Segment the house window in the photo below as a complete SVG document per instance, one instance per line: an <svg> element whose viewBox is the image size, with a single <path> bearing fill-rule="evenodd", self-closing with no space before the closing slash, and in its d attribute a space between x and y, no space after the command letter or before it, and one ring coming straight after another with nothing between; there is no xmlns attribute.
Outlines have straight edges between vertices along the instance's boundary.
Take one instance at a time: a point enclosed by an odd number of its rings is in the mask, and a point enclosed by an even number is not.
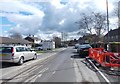
<svg viewBox="0 0 120 84"><path fill-rule="evenodd" d="M114 39L114 36L111 36L111 39Z"/></svg>
<svg viewBox="0 0 120 84"><path fill-rule="evenodd" d="M118 35L116 35L116 39L118 39Z"/></svg>

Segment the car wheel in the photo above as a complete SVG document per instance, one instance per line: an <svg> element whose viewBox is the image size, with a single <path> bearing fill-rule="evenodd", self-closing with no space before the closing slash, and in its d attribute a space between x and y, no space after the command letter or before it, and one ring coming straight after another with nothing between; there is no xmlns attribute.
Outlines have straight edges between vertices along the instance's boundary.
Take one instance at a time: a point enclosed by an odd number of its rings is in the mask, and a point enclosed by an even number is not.
<svg viewBox="0 0 120 84"><path fill-rule="evenodd" d="M25 58L21 57L18 63L20 65L22 65L24 63L24 59Z"/></svg>
<svg viewBox="0 0 120 84"><path fill-rule="evenodd" d="M35 54L33 58L33 60L36 60L37 59L37 55Z"/></svg>

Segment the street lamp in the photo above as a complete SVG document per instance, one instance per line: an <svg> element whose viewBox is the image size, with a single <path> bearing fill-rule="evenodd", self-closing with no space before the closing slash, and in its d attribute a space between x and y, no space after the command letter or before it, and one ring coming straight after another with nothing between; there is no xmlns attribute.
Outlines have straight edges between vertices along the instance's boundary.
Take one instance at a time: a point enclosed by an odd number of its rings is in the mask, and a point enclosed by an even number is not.
<svg viewBox="0 0 120 84"><path fill-rule="evenodd" d="M108 7L108 0L106 0L106 4L107 16L107 25L108 37L107 41L108 45L108 49L106 50L109 50L109 20Z"/></svg>

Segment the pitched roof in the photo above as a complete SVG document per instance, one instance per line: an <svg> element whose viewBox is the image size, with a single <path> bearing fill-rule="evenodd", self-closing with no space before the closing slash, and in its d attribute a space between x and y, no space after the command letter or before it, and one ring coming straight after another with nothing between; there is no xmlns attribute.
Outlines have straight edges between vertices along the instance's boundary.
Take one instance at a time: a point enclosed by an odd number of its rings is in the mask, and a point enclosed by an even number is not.
<svg viewBox="0 0 120 84"><path fill-rule="evenodd" d="M120 26L118 29L110 30L109 33L110 36L120 35L119 31L120 33ZM104 36L108 36L108 32L107 34Z"/></svg>
<svg viewBox="0 0 120 84"><path fill-rule="evenodd" d="M34 40L42 40L40 38L36 37L27 36L25 39L30 38Z"/></svg>
<svg viewBox="0 0 120 84"><path fill-rule="evenodd" d="M14 39L7 37L0 37L0 44L27 44L32 43L28 41L23 39Z"/></svg>

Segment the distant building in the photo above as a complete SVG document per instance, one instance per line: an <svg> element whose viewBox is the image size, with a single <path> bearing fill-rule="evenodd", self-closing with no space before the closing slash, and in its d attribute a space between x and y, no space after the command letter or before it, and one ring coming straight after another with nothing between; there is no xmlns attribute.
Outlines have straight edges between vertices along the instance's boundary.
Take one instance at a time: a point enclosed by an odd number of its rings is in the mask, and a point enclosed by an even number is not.
<svg viewBox="0 0 120 84"><path fill-rule="evenodd" d="M99 41L99 39L97 35L95 34L90 34L88 35L84 35L84 36L79 38L78 41L78 43L82 44L85 43L95 43Z"/></svg>
<svg viewBox="0 0 120 84"><path fill-rule="evenodd" d="M32 43L32 47L36 47L40 45L39 44L43 41L37 37L34 37L28 36L24 39Z"/></svg>
<svg viewBox="0 0 120 84"><path fill-rule="evenodd" d="M110 30L104 37L104 42L107 43L109 37L109 42L120 42L120 26L118 29ZM108 34L109 32L109 36L108 38Z"/></svg>
<svg viewBox="0 0 120 84"><path fill-rule="evenodd" d="M109 38L109 44L110 44L109 47L109 51L116 52L120 52L120 27L117 29L111 30L107 33L104 37L104 43L107 43L108 41L108 39ZM108 37L108 34L109 32L109 37Z"/></svg>
<svg viewBox="0 0 120 84"><path fill-rule="evenodd" d="M57 37L54 37L53 41L55 42L55 46L56 48L61 47L61 38Z"/></svg>
<svg viewBox="0 0 120 84"><path fill-rule="evenodd" d="M34 37L28 36L24 39L27 40L30 42L38 44L41 43L42 40L37 37Z"/></svg>
<svg viewBox="0 0 120 84"><path fill-rule="evenodd" d="M0 45L22 45L31 47L31 42L28 41L23 39L14 39L7 37L0 37Z"/></svg>
<svg viewBox="0 0 120 84"><path fill-rule="evenodd" d="M41 42L41 46L43 50L50 50L55 48L55 42L54 41L46 40Z"/></svg>
<svg viewBox="0 0 120 84"><path fill-rule="evenodd" d="M78 40L74 39L75 40L71 40L66 43L70 46L73 46L78 43Z"/></svg>

